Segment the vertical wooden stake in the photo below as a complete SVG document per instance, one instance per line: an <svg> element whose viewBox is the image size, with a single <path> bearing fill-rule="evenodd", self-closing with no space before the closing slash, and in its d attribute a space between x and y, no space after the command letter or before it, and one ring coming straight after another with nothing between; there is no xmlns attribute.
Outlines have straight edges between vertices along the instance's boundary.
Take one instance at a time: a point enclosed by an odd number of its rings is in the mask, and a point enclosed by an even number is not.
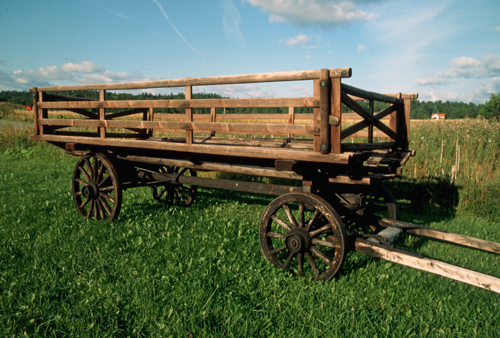
<svg viewBox="0 0 500 338"><path fill-rule="evenodd" d="M373 143L373 126L371 123L368 127L368 143ZM369 112L373 117L374 113L374 100L370 100L369 103Z"/></svg>
<svg viewBox="0 0 500 338"><path fill-rule="evenodd" d="M33 98L33 106L32 108L34 120L34 134L37 135L39 134L38 115L39 117L38 106L38 92L37 87L34 87L29 90L32 92Z"/></svg>
<svg viewBox="0 0 500 338"><path fill-rule="evenodd" d="M192 108L185 108L186 117L186 121L189 122L193 122L193 113ZM186 133L186 144L192 144L193 142L193 130L187 130ZM192 86L186 86L185 89L185 99L187 100L191 100L192 98Z"/></svg>
<svg viewBox="0 0 500 338"><path fill-rule="evenodd" d="M319 130L320 126L319 119L320 108L313 108L313 122L315 129ZM315 98L319 98L320 94L320 81L319 79L315 79L313 83L313 95ZM316 152L320 152L320 147L321 143L320 136L315 135L313 138L313 143L314 151Z"/></svg>
<svg viewBox="0 0 500 338"><path fill-rule="evenodd" d="M289 107L288 122L288 124L293 125L294 125L295 117L295 107ZM293 134L289 134L288 137L290 139L291 139L295 136Z"/></svg>
<svg viewBox="0 0 500 338"><path fill-rule="evenodd" d="M404 144L404 148L409 149L409 140L410 126L411 120L410 122L411 106L411 99L404 99L405 122Z"/></svg>
<svg viewBox="0 0 500 338"><path fill-rule="evenodd" d="M216 109L215 107L211 107L211 115L210 119L211 123L216 123ZM210 136L211 137L215 137L216 133L215 131L211 131Z"/></svg>
<svg viewBox="0 0 500 338"><path fill-rule="evenodd" d="M329 117L331 112L331 85L329 73L329 69L321 69L320 72L320 138L321 142L320 149L321 153L326 154L330 153L331 149L330 141L330 121Z"/></svg>
<svg viewBox="0 0 500 338"><path fill-rule="evenodd" d="M401 111L398 106L398 108L395 112L391 113L390 117L389 126L391 130L392 130L399 135L400 135L398 132L398 119L401 123L400 117L401 113ZM398 94L397 98L401 98L401 93L398 93ZM391 138L390 139L391 142L397 141Z"/></svg>
<svg viewBox="0 0 500 338"><path fill-rule="evenodd" d="M100 108L99 111L99 119L100 121L104 121L105 119L105 108ZM106 136L106 127L99 127L99 130L100 138L105 138ZM104 100L105 102L105 90L101 89L100 91L99 89L99 101L103 102Z"/></svg>
<svg viewBox="0 0 500 338"><path fill-rule="evenodd" d="M48 109L44 108L46 109L39 109L39 118L45 119L48 118ZM49 133L49 126L44 126L42 125L40 129L40 135L47 134ZM39 96L39 102L44 102L44 92L38 92Z"/></svg>
<svg viewBox="0 0 500 338"><path fill-rule="evenodd" d="M149 121L154 121L154 108L150 107L149 110ZM149 129L149 137L153 137L153 129Z"/></svg>
<svg viewBox="0 0 500 338"><path fill-rule="evenodd" d="M336 154L341 153L341 128L342 124L341 117L341 103L342 105L341 96L341 78L332 78L331 103L331 118L333 123L331 125L331 152Z"/></svg>

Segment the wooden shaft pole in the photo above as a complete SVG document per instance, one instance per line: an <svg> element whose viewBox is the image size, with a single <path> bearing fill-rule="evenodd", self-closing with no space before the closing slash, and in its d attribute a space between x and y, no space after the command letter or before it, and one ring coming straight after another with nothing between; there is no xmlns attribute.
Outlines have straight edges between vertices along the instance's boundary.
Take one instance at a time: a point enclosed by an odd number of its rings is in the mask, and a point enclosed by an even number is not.
<svg viewBox="0 0 500 338"><path fill-rule="evenodd" d="M34 120L34 134L37 135L39 134L39 129L38 118L39 114L38 109L38 92L36 87L34 87L30 89L30 90L33 96L33 105L32 109Z"/></svg>

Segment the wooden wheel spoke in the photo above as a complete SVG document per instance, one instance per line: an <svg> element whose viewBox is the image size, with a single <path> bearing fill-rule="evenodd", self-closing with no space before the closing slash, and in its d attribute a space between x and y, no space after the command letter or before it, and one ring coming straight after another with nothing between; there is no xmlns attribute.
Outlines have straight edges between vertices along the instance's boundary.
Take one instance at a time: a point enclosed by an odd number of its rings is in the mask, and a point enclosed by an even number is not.
<svg viewBox="0 0 500 338"><path fill-rule="evenodd" d="M89 217L93 210L94 204L93 205L93 200L90 200L89 198L90 204L90 206L87 212L86 217L87 218Z"/></svg>
<svg viewBox="0 0 500 338"><path fill-rule="evenodd" d="M299 202L299 227L303 228L304 226L304 204L303 202Z"/></svg>
<svg viewBox="0 0 500 338"><path fill-rule="evenodd" d="M96 182L100 182L99 181L103 172L104 164L101 162L100 162L98 171L97 173Z"/></svg>
<svg viewBox="0 0 500 338"><path fill-rule="evenodd" d="M290 222L294 227L298 227L298 224L289 207L287 204L284 204L282 207L285 211Z"/></svg>
<svg viewBox="0 0 500 338"><path fill-rule="evenodd" d="M95 158L94 159L93 164L93 168L92 170L93 174L93 178L94 182L98 182L98 163L102 163Z"/></svg>
<svg viewBox="0 0 500 338"><path fill-rule="evenodd" d="M115 188L112 186L105 186L107 187L100 188L99 191L104 192L109 192L114 191Z"/></svg>
<svg viewBox="0 0 500 338"><path fill-rule="evenodd" d="M82 209L87 205L90 200L90 198L85 199L78 207L80 210L84 210Z"/></svg>
<svg viewBox="0 0 500 338"><path fill-rule="evenodd" d="M94 178L94 174L92 169L93 169L89 158L85 158L85 160L84 160L87 167L88 172L89 170L89 174L90 178L88 179L93 180Z"/></svg>
<svg viewBox="0 0 500 338"><path fill-rule="evenodd" d="M83 186L88 186L89 184L88 182L84 181L79 178L75 178L75 181L79 183L80 184L85 185Z"/></svg>
<svg viewBox="0 0 500 338"><path fill-rule="evenodd" d="M94 219L98 220L98 208L97 204L98 204L96 200L93 200L92 203L93 203L94 211Z"/></svg>
<svg viewBox="0 0 500 338"><path fill-rule="evenodd" d="M176 190L177 194L180 200L181 198L183 199L185 203L189 203L189 198L191 197L186 197L182 191L181 188L181 186L179 186Z"/></svg>
<svg viewBox="0 0 500 338"><path fill-rule="evenodd" d="M275 215L272 215L271 218L283 228L288 232L292 231L290 226Z"/></svg>
<svg viewBox="0 0 500 338"><path fill-rule="evenodd" d="M311 253L312 252L306 252L305 254L308 261L311 266L312 269L315 276L317 277L319 274L319 270L317 266Z"/></svg>
<svg viewBox="0 0 500 338"><path fill-rule="evenodd" d="M299 276L303 276L303 269L304 261L304 257L302 253L299 253L298 256L298 272Z"/></svg>
<svg viewBox="0 0 500 338"><path fill-rule="evenodd" d="M100 199L99 199L95 201L98 208L97 208L99 212L100 219L103 220L105 219L105 217L103 209L104 209L101 203Z"/></svg>
<svg viewBox="0 0 500 338"><path fill-rule="evenodd" d="M316 230L308 232L311 237L314 237L323 232L328 230L332 228L331 224L328 223L322 227Z"/></svg>
<svg viewBox="0 0 500 338"><path fill-rule="evenodd" d="M287 258L287 259L284 264L283 268L286 269L288 269L290 266L292 260L295 254L294 252L290 252L290 253Z"/></svg>
<svg viewBox="0 0 500 338"><path fill-rule="evenodd" d="M307 231L309 231L312 225L321 213L318 209L316 209L313 215L309 221L308 220L307 227Z"/></svg>
<svg viewBox="0 0 500 338"><path fill-rule="evenodd" d="M335 243L333 243L326 241L315 238L314 237L311 241L313 245L318 245L331 248L336 248L336 247Z"/></svg>
<svg viewBox="0 0 500 338"><path fill-rule="evenodd" d="M104 198L111 202L113 205L115 202L115 201L112 197L107 194L101 192L100 191L99 196Z"/></svg>
<svg viewBox="0 0 500 338"><path fill-rule="evenodd" d="M107 176L103 177L102 181L99 183L98 184L99 187L101 187L110 177L109 173Z"/></svg>
<svg viewBox="0 0 500 338"><path fill-rule="evenodd" d="M271 250L271 254L274 255L286 249L287 249L286 245L283 245L275 249Z"/></svg>
<svg viewBox="0 0 500 338"><path fill-rule="evenodd" d="M268 232L267 235L267 237L275 238L286 239L287 236L284 234L273 232Z"/></svg>
<svg viewBox="0 0 500 338"><path fill-rule="evenodd" d="M325 263L329 266L331 265L331 261L317 248L313 246L313 247L310 248L310 251L319 258Z"/></svg>
<svg viewBox="0 0 500 338"><path fill-rule="evenodd" d="M105 199L101 196L99 196L99 200L101 204L104 208L108 215L111 215L111 211Z"/></svg>
<svg viewBox="0 0 500 338"><path fill-rule="evenodd" d="M87 181L87 182L91 182L91 179L89 175L82 166L79 166L78 168L79 170L83 175Z"/></svg>

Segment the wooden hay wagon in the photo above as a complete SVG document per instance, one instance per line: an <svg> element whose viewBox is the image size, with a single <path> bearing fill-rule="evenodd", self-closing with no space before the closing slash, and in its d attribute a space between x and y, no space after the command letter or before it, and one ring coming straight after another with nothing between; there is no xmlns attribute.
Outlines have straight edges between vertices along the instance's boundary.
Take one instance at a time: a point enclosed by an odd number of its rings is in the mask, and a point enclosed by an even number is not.
<svg viewBox="0 0 500 338"><path fill-rule="evenodd" d="M35 132L32 139L49 142L79 157L72 176L72 189L75 206L81 216L110 221L119 216L123 189L150 186L154 199L169 205L190 206L196 198L198 186L278 196L269 205L262 216L259 231L261 249L266 260L280 268L292 268L300 275L327 281L337 275L349 249L500 292L500 279L396 249L390 244L404 231L500 254L499 244L397 221L397 206L391 194L381 183L381 179L389 179L401 174L403 165L414 153L408 146L411 99L417 98L417 94L380 94L366 91L341 83L341 79L351 77L351 68L315 70L126 83L77 85L32 88ZM307 80L312 81L312 97L234 99L224 98L196 98L192 87ZM116 91L141 90L184 86L186 95L180 99L133 99L118 95ZM224 172L290 180L298 184L280 184L212 178L202 172ZM49 116L62 111L73 113L74 118L56 118ZM251 108L258 113L245 115Z"/></svg>

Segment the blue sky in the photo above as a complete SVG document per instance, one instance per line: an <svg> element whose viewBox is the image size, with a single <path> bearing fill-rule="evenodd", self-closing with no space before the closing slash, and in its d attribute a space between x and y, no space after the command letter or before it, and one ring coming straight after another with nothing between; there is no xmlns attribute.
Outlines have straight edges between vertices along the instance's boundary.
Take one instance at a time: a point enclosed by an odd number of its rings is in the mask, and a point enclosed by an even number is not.
<svg viewBox="0 0 500 338"><path fill-rule="evenodd" d="M1 0L0 8L0 90L23 90L33 86L135 81L331 68L352 67L354 76L343 81L366 90L389 93L400 92L418 92L422 100L446 100L483 103L494 93L500 92L500 0L457 1L445 0L357 0L347 1L325 0L145 0L141 1L121 0ZM197 87L194 91L215 92L232 97L279 97L312 95L312 83L292 82L279 84ZM177 92L177 88L155 92Z"/></svg>

